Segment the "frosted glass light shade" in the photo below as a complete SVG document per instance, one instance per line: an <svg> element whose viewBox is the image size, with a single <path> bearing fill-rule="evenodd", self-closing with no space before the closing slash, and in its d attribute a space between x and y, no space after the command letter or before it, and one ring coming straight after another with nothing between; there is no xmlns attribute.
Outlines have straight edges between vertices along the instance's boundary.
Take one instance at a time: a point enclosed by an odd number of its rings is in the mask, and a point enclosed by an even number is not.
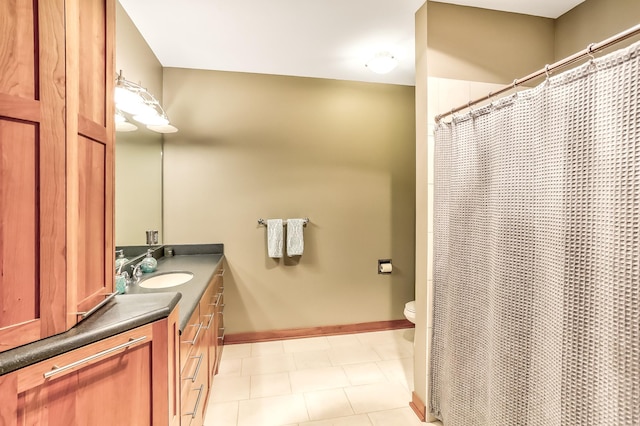
<svg viewBox="0 0 640 426"><path fill-rule="evenodd" d="M385 74L393 70L397 66L398 62L396 58L392 54L388 52L381 52L377 54L365 64L372 71L379 74Z"/></svg>
<svg viewBox="0 0 640 426"><path fill-rule="evenodd" d="M137 126L136 126L132 123L126 121L124 122L116 123L115 126L116 132L129 132L137 130Z"/></svg>
<svg viewBox="0 0 640 426"><path fill-rule="evenodd" d="M178 131L178 129L170 124L165 124L167 125L149 125L146 127L150 130L160 133L165 133L163 134L170 133L174 133Z"/></svg>
<svg viewBox="0 0 640 426"><path fill-rule="evenodd" d="M135 114L139 113L146 105L144 100L141 96L136 93L121 87L116 87L114 96L116 105L118 109L128 113Z"/></svg>
<svg viewBox="0 0 640 426"><path fill-rule="evenodd" d="M133 116L133 119L143 124L147 125L151 125L160 126L169 124L169 120L165 117L158 114L154 111L153 113L146 113Z"/></svg>

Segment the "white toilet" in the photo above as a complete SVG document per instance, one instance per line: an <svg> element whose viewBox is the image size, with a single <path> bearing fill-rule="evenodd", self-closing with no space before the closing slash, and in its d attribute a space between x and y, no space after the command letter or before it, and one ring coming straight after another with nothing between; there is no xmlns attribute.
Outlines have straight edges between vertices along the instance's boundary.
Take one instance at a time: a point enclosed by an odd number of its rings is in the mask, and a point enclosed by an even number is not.
<svg viewBox="0 0 640 426"><path fill-rule="evenodd" d="M415 324L415 317L416 313L415 312L415 301L410 301L405 304L404 314L407 320L408 320L414 324Z"/></svg>

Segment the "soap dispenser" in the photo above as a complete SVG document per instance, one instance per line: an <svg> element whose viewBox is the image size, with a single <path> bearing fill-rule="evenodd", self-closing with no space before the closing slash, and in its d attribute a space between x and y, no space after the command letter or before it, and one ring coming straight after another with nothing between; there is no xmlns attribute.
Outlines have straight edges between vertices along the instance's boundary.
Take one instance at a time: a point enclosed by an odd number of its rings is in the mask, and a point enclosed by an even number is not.
<svg viewBox="0 0 640 426"><path fill-rule="evenodd" d="M118 250L115 252L119 254L115 261L116 272L115 277L115 289L117 293L121 294L125 293L126 287L128 280L128 275L126 271L122 273L122 268L128 261L128 259L124 257L123 250Z"/></svg>
<svg viewBox="0 0 640 426"><path fill-rule="evenodd" d="M124 258L123 249L119 250L116 250L116 253L118 253L118 255L115 261L115 268L119 270L128 262L128 260L125 256Z"/></svg>
<svg viewBox="0 0 640 426"><path fill-rule="evenodd" d="M140 265L140 269L145 273L149 273L155 271L155 270L157 266L157 260L153 257L152 253L153 249L149 249L148 248L146 257L143 259Z"/></svg>

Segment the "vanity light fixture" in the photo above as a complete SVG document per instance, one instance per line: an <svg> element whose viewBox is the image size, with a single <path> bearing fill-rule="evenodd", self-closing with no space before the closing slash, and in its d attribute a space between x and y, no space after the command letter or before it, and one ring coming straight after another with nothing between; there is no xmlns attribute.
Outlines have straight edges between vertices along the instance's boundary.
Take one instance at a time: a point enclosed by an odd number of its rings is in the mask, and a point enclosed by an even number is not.
<svg viewBox="0 0 640 426"><path fill-rule="evenodd" d="M116 131L131 131L138 128L127 120L123 112L131 115L134 120L147 126L150 130L161 133L172 133L178 130L169 124L169 120L163 108L153 95L140 85L125 79L120 71L116 78L115 92L114 97L116 105Z"/></svg>
<svg viewBox="0 0 640 426"><path fill-rule="evenodd" d="M364 65L372 71L379 74L384 74L388 73L394 69L397 65L398 61L391 53L387 51L377 53Z"/></svg>

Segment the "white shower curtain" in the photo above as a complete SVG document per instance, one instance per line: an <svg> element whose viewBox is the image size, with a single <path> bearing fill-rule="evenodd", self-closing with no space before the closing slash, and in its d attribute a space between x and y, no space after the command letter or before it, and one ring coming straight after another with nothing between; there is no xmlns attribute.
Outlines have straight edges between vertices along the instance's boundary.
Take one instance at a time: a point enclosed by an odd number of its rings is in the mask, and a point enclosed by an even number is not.
<svg viewBox="0 0 640 426"><path fill-rule="evenodd" d="M431 371L431 411L448 426L595 425L640 425L640 82L640 43L551 78L533 89L519 93L437 127L435 140L434 317Z"/></svg>

